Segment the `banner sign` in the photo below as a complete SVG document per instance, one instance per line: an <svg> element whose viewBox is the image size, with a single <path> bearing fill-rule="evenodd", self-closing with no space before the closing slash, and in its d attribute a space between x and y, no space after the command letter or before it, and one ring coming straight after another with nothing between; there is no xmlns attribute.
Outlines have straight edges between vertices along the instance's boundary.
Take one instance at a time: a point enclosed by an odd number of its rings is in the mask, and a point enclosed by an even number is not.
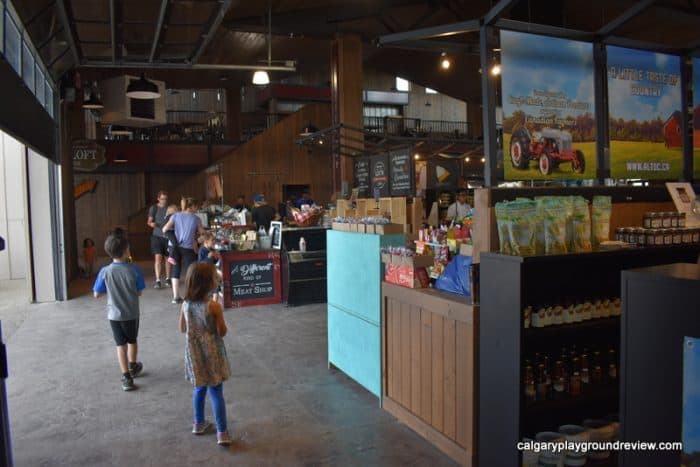
<svg viewBox="0 0 700 467"><path fill-rule="evenodd" d="M682 175L683 158L682 123L681 112L683 108L681 92L680 57L641 50L607 46L607 69L610 153L610 170L612 178L623 179L637 178L642 179L679 179Z"/></svg>
<svg viewBox="0 0 700 467"><path fill-rule="evenodd" d="M593 81L594 77L593 46L588 43L501 30L501 72L503 111L504 177L508 180L552 179L588 179L596 177L597 167L596 136L596 117Z"/></svg>
<svg viewBox="0 0 700 467"><path fill-rule="evenodd" d="M371 175L372 197L376 191L380 197L390 197L389 180L389 163L387 154L383 154L381 155L371 157L371 166L370 170Z"/></svg>
<svg viewBox="0 0 700 467"><path fill-rule="evenodd" d="M370 159L363 157L354 159L354 167L355 187L358 188L358 197L363 198L370 196Z"/></svg>

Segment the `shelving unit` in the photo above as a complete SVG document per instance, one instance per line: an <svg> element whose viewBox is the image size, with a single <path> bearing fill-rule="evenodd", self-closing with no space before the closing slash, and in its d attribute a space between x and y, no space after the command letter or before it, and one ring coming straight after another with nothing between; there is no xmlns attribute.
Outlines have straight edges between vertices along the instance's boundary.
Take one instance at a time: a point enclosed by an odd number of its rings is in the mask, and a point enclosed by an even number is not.
<svg viewBox="0 0 700 467"><path fill-rule="evenodd" d="M555 431L563 423L581 424L585 418L604 418L619 412L619 384L595 386L582 395L561 400L548 400L530 405L525 402L522 370L523 360L537 352L550 352L565 346L576 345L579 351L585 346L619 349L621 337L620 317L599 318L581 322L537 328L524 328L522 314L524 307L589 299L621 297L621 272L627 269L679 262L697 262L700 245L646 249L640 248L577 254L523 257L486 253L481 254L481 299L479 331L479 417L478 465L520 465L520 455L516 448L517 442L540 431ZM615 456L606 462L590 465L617 465Z"/></svg>

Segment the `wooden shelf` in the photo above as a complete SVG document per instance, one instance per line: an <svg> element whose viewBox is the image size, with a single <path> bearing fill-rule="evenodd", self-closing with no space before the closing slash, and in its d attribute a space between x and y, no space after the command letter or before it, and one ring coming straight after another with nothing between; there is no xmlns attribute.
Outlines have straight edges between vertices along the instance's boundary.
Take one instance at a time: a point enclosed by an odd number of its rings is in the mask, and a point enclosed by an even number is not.
<svg viewBox="0 0 700 467"><path fill-rule="evenodd" d="M544 413L550 413L554 411L569 410L597 403L615 401L619 398L619 389L618 385L612 385L605 383L598 387L592 389L578 397L570 397L559 400L548 400L534 403L527 405L523 408L523 416L528 418L533 417L537 417Z"/></svg>
<svg viewBox="0 0 700 467"><path fill-rule="evenodd" d="M585 333L594 331L598 331L619 329L621 321L619 316L604 318L598 318L580 322L574 323L546 326L548 327L534 328L532 327L523 329L522 337L526 340L534 340L558 336L569 333Z"/></svg>

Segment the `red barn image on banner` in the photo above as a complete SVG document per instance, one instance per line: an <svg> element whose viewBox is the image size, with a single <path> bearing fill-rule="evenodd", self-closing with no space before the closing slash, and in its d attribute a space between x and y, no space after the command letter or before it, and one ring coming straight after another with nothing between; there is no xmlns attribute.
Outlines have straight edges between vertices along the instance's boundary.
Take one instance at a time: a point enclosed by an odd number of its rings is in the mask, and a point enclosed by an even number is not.
<svg viewBox="0 0 700 467"><path fill-rule="evenodd" d="M663 126L664 140L666 148L682 148L682 120L680 111L675 111L668 119Z"/></svg>

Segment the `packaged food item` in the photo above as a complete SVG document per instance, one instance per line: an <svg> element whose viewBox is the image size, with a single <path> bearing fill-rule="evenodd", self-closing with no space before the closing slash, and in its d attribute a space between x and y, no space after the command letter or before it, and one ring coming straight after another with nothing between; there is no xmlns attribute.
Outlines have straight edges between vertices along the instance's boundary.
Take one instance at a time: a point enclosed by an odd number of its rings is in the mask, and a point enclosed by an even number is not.
<svg viewBox="0 0 700 467"><path fill-rule="evenodd" d="M573 202L572 226L573 234L571 251L576 253L581 252L589 252L592 250L591 237L591 226L590 213L587 200L582 197L574 197Z"/></svg>
<svg viewBox="0 0 700 467"><path fill-rule="evenodd" d="M592 242L594 247L598 247L600 243L609 240L609 234L611 210L611 197L607 196L594 196L592 204Z"/></svg>
<svg viewBox="0 0 700 467"><path fill-rule="evenodd" d="M536 254L535 236L536 222L536 207L534 201L518 201L509 204L509 214L507 218L508 234L513 254L521 256L527 256Z"/></svg>
<svg viewBox="0 0 700 467"><path fill-rule="evenodd" d="M500 247L498 251L502 254L512 254L512 249L508 229L508 220L509 210L507 202L500 202L495 204L495 210L499 243Z"/></svg>
<svg viewBox="0 0 700 467"><path fill-rule="evenodd" d="M543 200L544 208L544 230L545 254L565 254L568 252L567 245L567 237L566 233L567 219L567 208L557 200L553 199Z"/></svg>

